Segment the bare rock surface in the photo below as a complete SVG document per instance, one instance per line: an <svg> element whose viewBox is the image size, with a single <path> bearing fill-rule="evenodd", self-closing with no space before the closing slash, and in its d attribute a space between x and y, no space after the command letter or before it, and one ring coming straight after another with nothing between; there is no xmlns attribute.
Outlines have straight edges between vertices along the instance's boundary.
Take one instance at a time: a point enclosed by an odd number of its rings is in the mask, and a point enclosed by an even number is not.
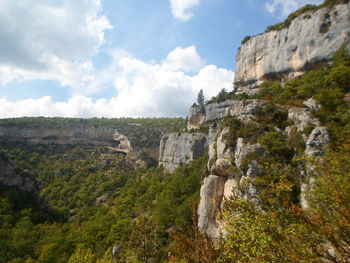
<svg viewBox="0 0 350 263"><path fill-rule="evenodd" d="M199 105L194 104L190 109L188 116L187 130L189 131L193 129L199 129L202 124L204 123L205 119L205 109Z"/></svg>
<svg viewBox="0 0 350 263"><path fill-rule="evenodd" d="M350 3L337 5L332 8L323 8L313 12L308 12L301 15L294 19L289 26L277 31L272 31L255 36L248 40L239 50L237 56L237 69L235 75L235 82L237 87L243 87L254 82L258 84L265 80L274 79L279 79L292 77L293 73L298 75L302 74L310 65L320 61L330 61L335 52L344 44L350 50L350 22L349 18L350 12Z"/></svg>
<svg viewBox="0 0 350 263"><path fill-rule="evenodd" d="M210 175L205 178L200 192L200 201L197 212L198 216L198 226L200 230L208 234L211 238L216 239L220 237L219 224L216 218L220 209L221 203L223 196L226 178L215 175Z"/></svg>
<svg viewBox="0 0 350 263"><path fill-rule="evenodd" d="M328 131L326 127L316 127L311 133L306 143L306 148L305 153L310 156L319 156L324 154L325 147L330 143L330 137Z"/></svg>
<svg viewBox="0 0 350 263"><path fill-rule="evenodd" d="M159 165L163 167L170 172L174 172L174 170L182 164L186 164L193 160L197 159L204 154L208 146L207 142L207 138L205 134L199 133L170 133L162 136L162 137L159 149Z"/></svg>

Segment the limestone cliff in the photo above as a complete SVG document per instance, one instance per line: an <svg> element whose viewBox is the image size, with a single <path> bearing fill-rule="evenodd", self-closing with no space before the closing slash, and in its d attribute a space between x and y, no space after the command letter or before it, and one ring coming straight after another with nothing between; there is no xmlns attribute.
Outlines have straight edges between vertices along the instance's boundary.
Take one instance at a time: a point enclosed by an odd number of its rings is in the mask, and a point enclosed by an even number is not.
<svg viewBox="0 0 350 263"><path fill-rule="evenodd" d="M350 3L320 9L304 13L297 17L286 27L280 30L275 30L252 37L239 49L237 56L237 69L235 73L235 84L239 92L251 93L251 89L265 80L279 80L291 78L299 76L305 72L313 64L320 61L330 61L334 53L344 44L350 51Z"/></svg>
<svg viewBox="0 0 350 263"><path fill-rule="evenodd" d="M28 143L55 144L65 144L88 145L109 146L126 153L131 150L131 144L126 136L118 132L116 128L100 126L96 127L92 126L87 126L67 125L60 127L21 127L14 125L10 126L0 126L0 141L20 141Z"/></svg>
<svg viewBox="0 0 350 263"><path fill-rule="evenodd" d="M173 172L176 168L182 164L185 164L191 161L196 159L204 154L207 147L207 139L205 134L199 133L170 133L162 136L159 149L159 165L163 167L170 172Z"/></svg>
<svg viewBox="0 0 350 263"><path fill-rule="evenodd" d="M209 132L208 140L209 146L209 158L208 165L209 177L205 179L201 188L200 201L198 209L198 226L201 231L205 232L213 239L219 238L222 233L222 223L217 218L222 206L224 199L229 197L234 193L259 205L261 201L259 195L259 188L254 184L255 179L260 173L259 164L255 159L265 156L266 150L260 143L248 141L250 139L238 137L234 141L234 145L228 145L225 138L230 132L219 119L218 123L212 123ZM326 145L330 142L330 138L327 129L321 126L320 121L312 116L311 111L307 108L289 108L288 120L291 125L286 127L282 133L294 139L291 130L298 130L302 133L310 124L314 125L311 133L303 138L305 149L305 154L311 156L321 155L324 151ZM255 122L255 116L250 112L255 112L260 108L266 107L264 102L256 100L252 100L245 105L238 103L232 103L226 115L236 117L240 116L244 125ZM302 207L308 207L302 195L309 183L307 181L302 184L300 189L301 195ZM250 106L255 104L255 108ZM237 111L241 114L236 115Z"/></svg>
<svg viewBox="0 0 350 263"><path fill-rule="evenodd" d="M323 107L310 95L302 97L306 101L290 99L288 104L284 105L283 101L273 102L273 98L257 99L262 97L255 96L261 82L268 80L280 81L279 89L283 89L285 81L301 76L318 62L330 62L335 53L343 46L350 51L350 3L324 8L317 8L309 12L303 12L291 21L289 25L251 38L240 49L237 56L237 69L235 77L236 94L226 101L208 104L203 108L194 104L190 109L187 127L189 131L199 130L203 131L208 130L208 134L181 133L163 135L160 148L160 162L168 171L172 171L182 163L186 163L205 151L203 145L208 144L208 175L203 181L200 193L200 201L197 212L199 229L213 239L218 238L225 233L224 224L218 217L225 199L233 195L251 201L260 207L264 204L261 194L262 186L258 184L257 177L265 175L260 164L272 158L277 162L283 162L278 158L283 158L287 162L292 162L294 156L304 156L311 157L323 155L331 139L328 128L316 117ZM304 195L306 190L310 188L314 179L309 171L313 170L306 158L297 169L298 181L295 191L300 206L305 209L308 205ZM284 151L281 155L276 154L270 145L277 142ZM194 155L194 146L199 139L201 147ZM244 96L236 96L240 93L248 93Z"/></svg>

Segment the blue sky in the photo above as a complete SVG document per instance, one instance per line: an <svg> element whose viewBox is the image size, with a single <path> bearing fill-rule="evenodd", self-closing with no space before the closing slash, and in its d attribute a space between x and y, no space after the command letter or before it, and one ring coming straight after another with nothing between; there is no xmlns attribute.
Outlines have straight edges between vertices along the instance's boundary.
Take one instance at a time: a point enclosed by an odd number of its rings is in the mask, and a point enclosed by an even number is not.
<svg viewBox="0 0 350 263"><path fill-rule="evenodd" d="M87 117L159 117L186 116L189 107L195 100L199 90L203 89L205 95L208 99L219 92L222 87L231 90L234 77L236 52L245 36L263 32L267 26L282 21L289 13L306 4L320 4L322 0L111 0L24 0L20 1L0 0L0 79L0 117L40 116Z"/></svg>

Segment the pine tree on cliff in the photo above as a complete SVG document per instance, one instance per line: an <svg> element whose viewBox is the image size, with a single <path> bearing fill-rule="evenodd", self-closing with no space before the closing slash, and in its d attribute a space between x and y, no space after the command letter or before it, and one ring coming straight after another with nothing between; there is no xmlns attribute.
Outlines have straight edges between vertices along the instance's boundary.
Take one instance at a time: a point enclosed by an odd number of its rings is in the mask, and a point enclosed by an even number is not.
<svg viewBox="0 0 350 263"><path fill-rule="evenodd" d="M198 105L202 108L200 109L204 109L204 105L205 99L204 94L202 89L201 89L198 94L197 99L197 101Z"/></svg>

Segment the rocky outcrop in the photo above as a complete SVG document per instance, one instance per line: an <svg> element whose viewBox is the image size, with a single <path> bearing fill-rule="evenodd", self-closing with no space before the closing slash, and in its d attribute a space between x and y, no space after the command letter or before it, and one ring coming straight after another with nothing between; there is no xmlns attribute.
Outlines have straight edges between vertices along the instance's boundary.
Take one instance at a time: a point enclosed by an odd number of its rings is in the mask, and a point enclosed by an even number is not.
<svg viewBox="0 0 350 263"><path fill-rule="evenodd" d="M39 188L37 182L28 175L21 171L19 169L16 161L10 158L10 156L4 151L0 150L0 184L11 187L15 187L20 190L24 192L29 192L34 194L38 194Z"/></svg>
<svg viewBox="0 0 350 263"><path fill-rule="evenodd" d="M309 156L319 156L324 154L325 147L330 143L330 137L328 131L326 127L315 127L317 128L313 129L306 143L306 148L305 153Z"/></svg>
<svg viewBox="0 0 350 263"><path fill-rule="evenodd" d="M330 61L335 52L344 44L350 50L350 3L337 5L331 8L323 8L316 11L312 11L304 13L293 20L289 26L277 31L272 31L252 37L239 49L237 56L237 69L235 73L235 83L239 92L256 87L255 84L259 84L263 81L268 80L278 80L292 78L302 75L312 64L321 61Z"/></svg>
<svg viewBox="0 0 350 263"><path fill-rule="evenodd" d="M320 125L320 121L312 116L311 112L308 110L304 108L297 108L293 107L295 108L290 108L288 111L288 119L294 122L294 127L296 127L298 132L302 132L307 128L311 126L318 126Z"/></svg>
<svg viewBox="0 0 350 263"><path fill-rule="evenodd" d="M131 144L126 135L122 134L117 131L115 131L114 137L115 145L114 147L116 151L128 154L131 150Z"/></svg>
<svg viewBox="0 0 350 263"><path fill-rule="evenodd" d="M216 219L219 212L222 200L225 187L225 183L226 179L223 177L215 175L210 175L205 178L200 192L200 197L201 197L197 212L198 216L198 226L201 231L207 233L211 238L216 239L220 237L219 223Z"/></svg>
<svg viewBox="0 0 350 263"><path fill-rule="evenodd" d="M198 111L200 106L192 106L189 113L188 118L188 125L187 123L188 130L197 129L202 126L200 125L207 124L223 119L225 116L233 116L239 119L244 122L251 121L255 113L263 107L266 103L262 101L255 99L249 99L245 100L229 100L219 103L212 103L205 106L204 110Z"/></svg>
<svg viewBox="0 0 350 263"><path fill-rule="evenodd" d="M260 172L257 161L247 159L253 154L256 157L263 156L265 152L264 148L259 143L253 144L244 142L244 138L238 138L235 147L231 148L226 145L224 137L229 130L225 128L221 130L218 130L216 136L212 135L209 144L209 156L208 169L211 174L204 182L201 187L201 196L198 211L198 226L200 230L206 233L210 237L214 239L220 237L223 233L222 222L219 221L216 216L221 211L221 207L225 198L229 198L233 194L241 196L243 198L249 199L258 204L260 202L257 189L254 185L254 179ZM243 169L242 164L244 160L248 160L247 169ZM211 187L215 187L214 191Z"/></svg>
<svg viewBox="0 0 350 263"><path fill-rule="evenodd" d="M167 171L172 172L179 166L187 163L198 158L204 154L208 146L207 142L207 138L205 134L199 133L170 133L162 136L159 149L159 165L164 167Z"/></svg>
<svg viewBox="0 0 350 263"><path fill-rule="evenodd" d="M118 147L124 150L132 148L125 135L121 135L115 128L100 126L88 126L70 125L59 127L24 127L13 125L11 126L0 126L0 141L19 141L29 143L52 144L52 143L57 144L89 145L108 146L118 148Z"/></svg>
<svg viewBox="0 0 350 263"><path fill-rule="evenodd" d="M240 101L230 101L225 104L221 104L216 114L218 104L208 105L205 110L212 109L214 113L209 112L210 116L222 117L210 122L208 138L209 148L209 155L208 168L210 175L204 182L201 188L201 196L198 211L198 225L199 229L209 235L211 238L215 239L225 234L224 222L220 222L217 217L221 210L224 200L232 195L247 199L258 205L261 205L260 191L255 182L257 176L261 174L258 159L266 155L266 151L262 144L247 141L243 138L237 138L234 145L228 146L226 142L227 134L231 131L226 127L222 127L221 121L224 116L233 116L239 119L244 123L255 122L255 114L266 106L265 102L257 100L244 100ZM323 155L326 146L330 141L329 133L325 127L321 126L321 122L317 118L313 117L312 111L318 110L320 106L313 100L309 100L304 103L305 108L292 107L288 109L288 120L293 124L282 131L276 127L274 128L287 136L294 136L291 131L295 131L302 135L305 145L305 154L309 156ZM312 184L314 178L308 179L308 171L306 171L301 183L301 194L300 198L302 207L307 209L307 202L305 199L305 192ZM282 109L283 105L277 106ZM225 111L220 110L226 107Z"/></svg>
<svg viewBox="0 0 350 263"><path fill-rule="evenodd" d="M202 106L194 104L190 109L188 116L187 130L189 131L193 129L199 129L202 123L203 124L205 120L205 110Z"/></svg>
<svg viewBox="0 0 350 263"><path fill-rule="evenodd" d="M213 103L205 106L205 117L204 121L207 123L214 121L219 120L228 115L230 110L232 107L237 101L232 100L228 100L220 103Z"/></svg>
<svg viewBox="0 0 350 263"><path fill-rule="evenodd" d="M262 145L258 143L255 144L245 143L243 138L238 138L237 141L234 156L235 154L235 165L239 168L241 168L243 162L249 155L254 154L255 157L264 155L265 151Z"/></svg>

